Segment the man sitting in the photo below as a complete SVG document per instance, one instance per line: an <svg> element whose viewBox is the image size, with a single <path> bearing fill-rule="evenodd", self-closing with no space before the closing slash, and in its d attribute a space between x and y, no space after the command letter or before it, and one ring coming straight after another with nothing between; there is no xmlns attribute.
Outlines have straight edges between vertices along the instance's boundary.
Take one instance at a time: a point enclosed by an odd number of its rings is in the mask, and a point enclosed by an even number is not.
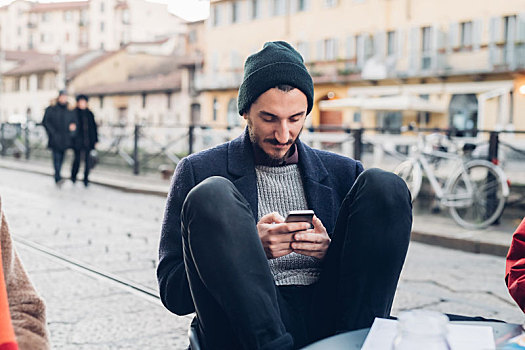
<svg viewBox="0 0 525 350"><path fill-rule="evenodd" d="M167 202L160 243L160 259L157 273L161 298L168 310L180 315L197 312L199 338L204 349L288 349L297 348L336 333L370 326L375 317L388 317L408 245L412 219L410 194L403 180L393 174L376 169L364 171L360 163L347 157L311 148L301 142L299 136L313 105L313 82L299 53L286 42L270 42L246 60L244 80L239 90L238 110L248 124L244 134L232 141L184 158L177 166ZM290 210L312 209L315 213L312 229L307 222L285 223L283 218Z"/></svg>

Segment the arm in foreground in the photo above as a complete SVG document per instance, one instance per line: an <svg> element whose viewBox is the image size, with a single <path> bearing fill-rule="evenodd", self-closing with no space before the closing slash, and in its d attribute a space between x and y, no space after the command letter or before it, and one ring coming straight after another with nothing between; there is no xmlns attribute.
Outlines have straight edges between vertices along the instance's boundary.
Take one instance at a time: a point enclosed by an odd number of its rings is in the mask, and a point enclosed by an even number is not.
<svg viewBox="0 0 525 350"><path fill-rule="evenodd" d="M36 350L49 349L44 302L38 295L30 281L16 252L13 248L8 226L4 215L0 207L0 216L1 224L0 228L2 259L3 270L5 279L10 313L13 327L17 340L20 349Z"/></svg>
<svg viewBox="0 0 525 350"><path fill-rule="evenodd" d="M159 252L159 264L157 268L157 277L161 299L165 307L172 312L178 315L185 315L195 311L184 264L182 239L181 232L181 212L184 201L189 191L194 187L195 183L191 164L185 157L177 165L168 196L161 233Z"/></svg>
<svg viewBox="0 0 525 350"><path fill-rule="evenodd" d="M512 240L511 246L510 246L506 261L506 269L505 280L510 294L520 307L523 312L525 312L525 218L524 218L514 234Z"/></svg>

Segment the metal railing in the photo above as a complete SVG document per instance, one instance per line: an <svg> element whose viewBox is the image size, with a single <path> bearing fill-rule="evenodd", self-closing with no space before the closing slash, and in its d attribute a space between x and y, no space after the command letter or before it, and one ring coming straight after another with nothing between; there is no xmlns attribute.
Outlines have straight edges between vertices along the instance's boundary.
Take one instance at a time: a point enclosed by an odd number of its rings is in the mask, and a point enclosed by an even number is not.
<svg viewBox="0 0 525 350"><path fill-rule="evenodd" d="M152 169L161 166L173 169L181 158L187 155L233 139L242 133L243 128L213 127L206 125L184 125L168 127L161 127L137 124L129 126L125 125L107 126L99 127L99 142L97 146L101 162L112 159L115 164L123 163L132 170L134 174L140 174L141 170ZM393 129L385 128L360 128L354 129L337 126L306 127L301 135L301 140L313 147L332 151L361 160L368 157L372 154L375 165L381 162L383 154L388 154L398 161L405 157L410 147L416 140L415 132L407 127ZM42 126L38 124L17 124L1 123L0 128L0 155L30 159L33 155L42 156L48 153L42 151L47 147L47 137ZM502 135L514 135L525 134L525 131L487 130L478 129L463 130L463 134L478 135L474 137L457 137L459 130L429 128L417 130L424 133L442 133L457 140L488 145L485 157L494 163L498 163L502 147L525 158L525 147L501 138ZM482 134L487 134L488 138L481 138ZM525 137L521 143L525 146Z"/></svg>

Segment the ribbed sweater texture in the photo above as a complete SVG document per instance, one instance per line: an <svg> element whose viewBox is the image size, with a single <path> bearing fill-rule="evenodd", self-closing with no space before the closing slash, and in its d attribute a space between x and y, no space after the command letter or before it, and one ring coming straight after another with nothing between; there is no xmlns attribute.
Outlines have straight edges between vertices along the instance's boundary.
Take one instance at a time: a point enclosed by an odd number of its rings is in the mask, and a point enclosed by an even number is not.
<svg viewBox="0 0 525 350"><path fill-rule="evenodd" d="M297 163L289 165L277 167L261 166L256 166L258 203L258 220L260 220L263 216L272 212L278 212L281 216L285 217L290 210L301 210L308 209L302 181ZM293 252L289 254L278 258L268 260L270 269L275 281L276 285L309 285L314 283L318 280L320 272L320 260L315 258L299 254Z"/></svg>

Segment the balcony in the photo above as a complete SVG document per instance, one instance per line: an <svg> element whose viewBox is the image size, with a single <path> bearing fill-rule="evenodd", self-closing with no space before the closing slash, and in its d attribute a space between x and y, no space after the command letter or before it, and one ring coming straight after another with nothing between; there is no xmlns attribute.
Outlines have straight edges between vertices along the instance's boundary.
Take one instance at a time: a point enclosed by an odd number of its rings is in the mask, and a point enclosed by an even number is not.
<svg viewBox="0 0 525 350"><path fill-rule="evenodd" d="M197 91L210 90L219 90L238 89L241 84L243 80L243 73L235 71L236 72L210 73L196 73L195 78L195 88Z"/></svg>

